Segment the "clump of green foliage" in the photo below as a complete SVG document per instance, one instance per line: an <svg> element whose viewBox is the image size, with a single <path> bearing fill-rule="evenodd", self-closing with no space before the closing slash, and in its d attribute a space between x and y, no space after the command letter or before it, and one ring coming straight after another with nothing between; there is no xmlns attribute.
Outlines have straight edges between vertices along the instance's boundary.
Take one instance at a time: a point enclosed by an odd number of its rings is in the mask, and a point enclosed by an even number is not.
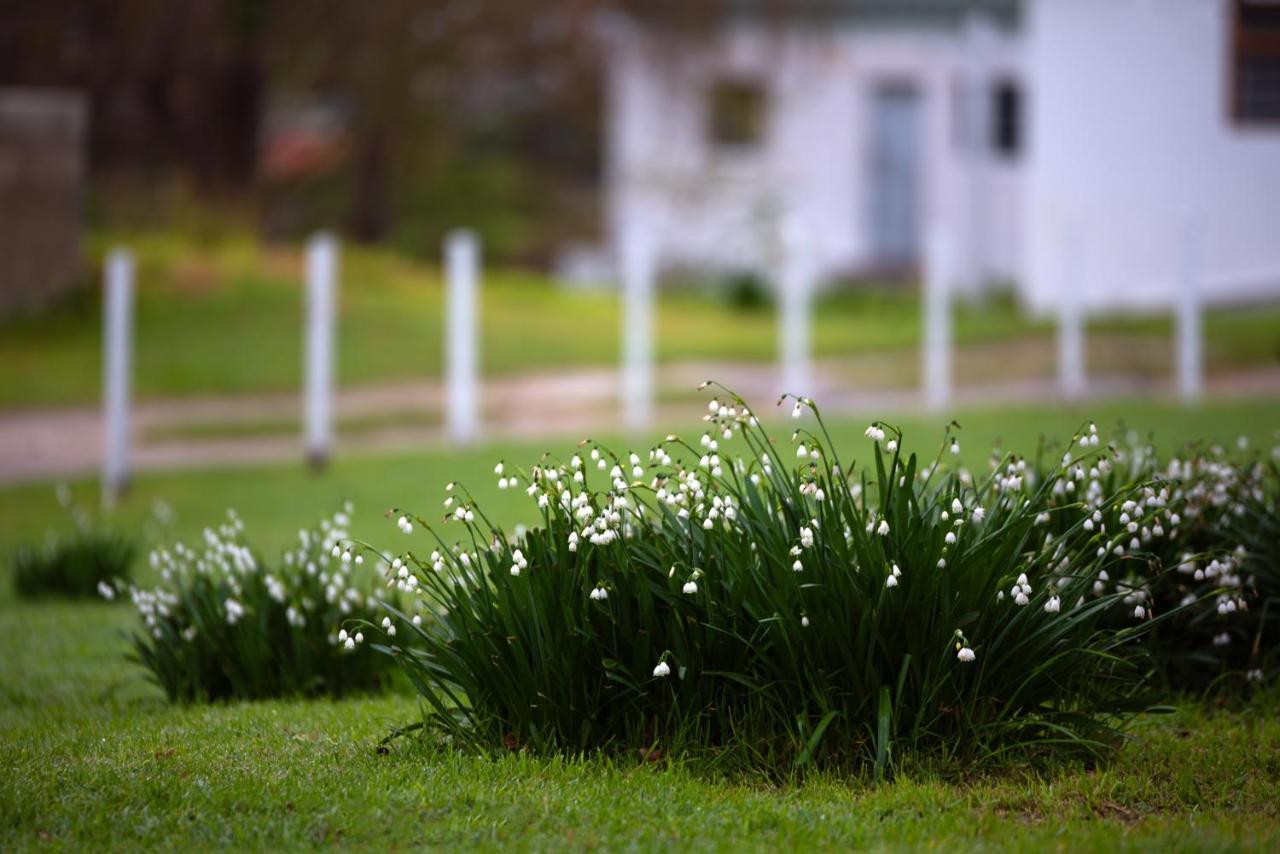
<svg viewBox="0 0 1280 854"><path fill-rule="evenodd" d="M133 540L121 534L96 525L86 512L70 503L70 497L65 489L59 489L59 500L72 522L72 532L64 534L50 533L43 545L21 545L12 556L13 578L16 592L23 597L55 596L73 598L84 598L98 595L105 585L115 582L128 582L136 550Z"/></svg>
<svg viewBox="0 0 1280 854"><path fill-rule="evenodd" d="M951 427L936 454L925 460L903 448L900 431L880 421L869 426L863 463L838 458L812 400L793 400L798 428L787 443L771 438L743 399L726 391L709 402L706 431L696 446L670 435L642 455L588 443L565 462L545 457L526 472L498 465L499 487L524 488L543 513L541 526L511 536L490 524L462 487L450 485L448 524L462 529L452 545L439 536L428 558L408 550L394 559L402 588L408 581L433 617L379 646L398 660L427 703L426 725L477 749L521 747L543 752L696 751L773 772L812 765L885 769L909 757L978 759L1012 751L1101 752L1113 746L1128 715L1150 706L1148 651L1139 639L1163 619L1138 606L1129 584L1094 589L1100 568L1116 557L1075 501L1053 501L1074 491L1077 473L1111 454L1092 433L1043 473L1011 454L980 479L950 462L957 447ZM1144 485L1125 483L1093 501L1106 514L1144 497ZM408 512L398 520L406 534L426 522Z"/></svg>
<svg viewBox="0 0 1280 854"><path fill-rule="evenodd" d="M152 552L151 565L162 580L153 590L133 587L128 591L144 625L133 637L134 655L171 700L255 699L296 695L339 695L384 687L390 672L389 661L369 648L353 625L381 608L374 594L379 573L363 566L364 558L339 545L346 540L350 507L312 528L299 531L297 543L274 566L267 566L245 539L243 523L232 511L223 525L205 530L202 544L193 548L181 543Z"/></svg>

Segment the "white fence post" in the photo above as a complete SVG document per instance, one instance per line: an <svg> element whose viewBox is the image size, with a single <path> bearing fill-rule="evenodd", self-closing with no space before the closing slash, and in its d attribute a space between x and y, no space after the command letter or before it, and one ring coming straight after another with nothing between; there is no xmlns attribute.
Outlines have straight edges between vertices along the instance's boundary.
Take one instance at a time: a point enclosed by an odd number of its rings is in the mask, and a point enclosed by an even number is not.
<svg viewBox="0 0 1280 854"><path fill-rule="evenodd" d="M478 237L470 230L458 229L446 235L445 254L447 284L446 339L447 401L447 422L449 437L456 443L466 443L476 438L480 424L477 365L479 331L477 327L476 307L480 257Z"/></svg>
<svg viewBox="0 0 1280 854"><path fill-rule="evenodd" d="M335 303L338 263L338 250L336 238L324 232L314 235L308 243L306 255L306 308L304 433L307 459L314 468L322 468L328 460L333 440L333 396L335 353Z"/></svg>
<svg viewBox="0 0 1280 854"><path fill-rule="evenodd" d="M654 391L653 386L653 308L656 267L651 236L642 226L630 222L623 233L619 262L623 295L622 330L622 373L623 417L626 428L632 430L640 429L648 425L652 417Z"/></svg>
<svg viewBox="0 0 1280 854"><path fill-rule="evenodd" d="M811 248L802 224L794 218L788 218L783 221L780 232L777 283L780 303L779 328L781 365L781 392L805 396L813 396L811 368L811 308L813 287L812 270L808 253Z"/></svg>
<svg viewBox="0 0 1280 854"><path fill-rule="evenodd" d="M1059 236L1059 255L1058 310L1059 318L1058 341L1058 377L1060 389L1064 396L1073 399L1080 398L1086 391L1086 374L1084 344L1084 282L1080 279L1082 243L1076 224L1069 224Z"/></svg>
<svg viewBox="0 0 1280 854"><path fill-rule="evenodd" d="M1193 404L1201 399L1203 392L1203 322L1201 297L1200 266L1201 237L1196 217L1188 217L1184 224L1180 257L1176 329L1177 345L1176 367L1178 392L1183 404Z"/></svg>
<svg viewBox="0 0 1280 854"><path fill-rule="evenodd" d="M126 249L115 249L110 252L105 262L103 343L104 347L104 448L102 478L103 502L109 506L124 493L130 482L130 447L131 441L130 412L133 346L134 259Z"/></svg>
<svg viewBox="0 0 1280 854"><path fill-rule="evenodd" d="M938 411L949 405L951 398L952 368L951 281L954 271L952 265L952 248L944 227L935 224L928 232L925 258L923 306L923 351L922 356L925 402L928 409Z"/></svg>

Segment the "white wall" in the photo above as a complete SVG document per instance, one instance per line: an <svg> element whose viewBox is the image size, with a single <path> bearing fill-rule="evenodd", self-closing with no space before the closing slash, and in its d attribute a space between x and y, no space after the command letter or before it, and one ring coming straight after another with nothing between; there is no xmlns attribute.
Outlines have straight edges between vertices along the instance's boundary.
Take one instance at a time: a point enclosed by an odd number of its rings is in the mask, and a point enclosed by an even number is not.
<svg viewBox="0 0 1280 854"><path fill-rule="evenodd" d="M1029 160L1027 165L1028 243L1023 289L1027 304L1040 311L1053 307L1058 290L1059 250L1063 228L1075 229L1080 245L1078 288L1092 308L1169 306L1175 290L1180 222L1193 210L1202 226L1201 260L1207 299L1222 302L1280 295L1280 128L1237 126L1228 114L1229 21L1227 0L1028 0Z"/></svg>
<svg viewBox="0 0 1280 854"><path fill-rule="evenodd" d="M680 43L633 28L618 36L611 48L607 126L607 201L611 242L616 248L623 221L638 216L658 231L663 265L727 269L769 267L782 212L798 217L809 230L823 276L856 269L869 263L869 108L874 90L884 80L911 80L921 97L921 225L934 215L952 218L959 230L970 215L965 154L955 139L953 84L974 59L963 33L943 30L777 30L743 27L727 30L710 42ZM711 82L725 74L748 74L765 82L769 104L764 142L750 151L725 151L707 139L706 93ZM989 220L982 226L985 275L1012 275L1020 261L1016 223L1021 217L1019 169L1011 164L989 164L979 182ZM986 73L1017 74L1019 59L1015 39L987 28L982 48Z"/></svg>

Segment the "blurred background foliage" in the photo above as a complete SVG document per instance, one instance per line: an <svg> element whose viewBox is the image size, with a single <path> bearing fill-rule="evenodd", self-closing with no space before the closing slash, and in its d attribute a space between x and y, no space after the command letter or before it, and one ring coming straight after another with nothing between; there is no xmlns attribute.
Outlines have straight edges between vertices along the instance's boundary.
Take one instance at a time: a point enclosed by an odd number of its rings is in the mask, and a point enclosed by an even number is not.
<svg viewBox="0 0 1280 854"><path fill-rule="evenodd" d="M600 170L598 50L614 4L600 0L545 0L535 14L519 0L384 0L371 4L316 0L99 0L9 0L0 32L0 78L13 85L78 87L87 92L92 118L89 145L91 227L136 229L162 226L200 235L248 228L274 238L291 238L338 223L349 237L425 255L445 228L465 220L480 230L493 257L514 262L544 262L554 242L566 234L587 235L595 228L595 182Z"/></svg>

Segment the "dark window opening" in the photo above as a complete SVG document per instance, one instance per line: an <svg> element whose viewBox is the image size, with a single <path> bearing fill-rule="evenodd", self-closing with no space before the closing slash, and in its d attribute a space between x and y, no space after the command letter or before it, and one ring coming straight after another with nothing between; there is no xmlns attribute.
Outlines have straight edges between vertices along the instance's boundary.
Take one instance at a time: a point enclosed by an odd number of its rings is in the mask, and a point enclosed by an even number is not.
<svg viewBox="0 0 1280 854"><path fill-rule="evenodd" d="M714 144L726 147L747 147L759 144L764 134L766 99L763 87L758 82L739 80L718 81L712 88L710 95L710 138Z"/></svg>
<svg viewBox="0 0 1280 854"><path fill-rule="evenodd" d="M992 111L991 144L995 151L1006 156L1015 156L1021 151L1022 137L1022 101L1020 89L1013 81L1005 80L995 84L992 91Z"/></svg>
<svg viewBox="0 0 1280 854"><path fill-rule="evenodd" d="M1231 88L1232 115L1239 122L1280 122L1280 5L1272 0L1235 0L1232 31Z"/></svg>

